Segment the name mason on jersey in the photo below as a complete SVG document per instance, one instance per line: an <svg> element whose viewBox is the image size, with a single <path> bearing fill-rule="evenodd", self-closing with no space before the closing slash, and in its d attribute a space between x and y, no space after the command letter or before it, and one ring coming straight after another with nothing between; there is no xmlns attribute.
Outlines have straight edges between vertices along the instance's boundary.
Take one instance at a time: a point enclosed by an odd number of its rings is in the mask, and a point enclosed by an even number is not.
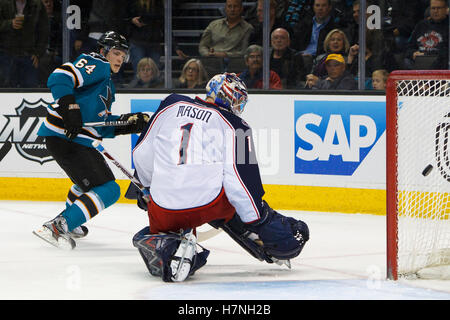
<svg viewBox="0 0 450 320"><path fill-rule="evenodd" d="M184 117L182 116L193 118L204 121L205 121L207 124L212 114L212 112L207 110L187 105L180 105L177 113L176 117Z"/></svg>

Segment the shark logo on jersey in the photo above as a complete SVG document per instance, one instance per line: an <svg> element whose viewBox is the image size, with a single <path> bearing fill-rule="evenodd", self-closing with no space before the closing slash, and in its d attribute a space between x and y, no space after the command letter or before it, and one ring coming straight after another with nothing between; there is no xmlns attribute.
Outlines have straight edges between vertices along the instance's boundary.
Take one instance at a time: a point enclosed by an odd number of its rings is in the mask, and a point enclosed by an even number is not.
<svg viewBox="0 0 450 320"><path fill-rule="evenodd" d="M37 136L37 132L42 123L45 119L47 112L46 107L49 103L41 99L35 102L28 102L27 100L23 99L20 105L16 109L16 115L5 115L7 121L4 127L0 129L0 143L9 140L15 145L16 149L20 155L29 160L37 162L41 164L53 160L46 148L44 137Z"/></svg>
<svg viewBox="0 0 450 320"><path fill-rule="evenodd" d="M386 128L385 113L385 102L357 101L295 101L294 121L295 139L295 173L351 176L367 156Z"/></svg>
<svg viewBox="0 0 450 320"><path fill-rule="evenodd" d="M112 94L111 89L108 85L107 88L107 95L106 99L105 97L101 95L99 96L105 106L105 110L99 113L98 116L107 118L106 117L112 112L110 112L112 101Z"/></svg>

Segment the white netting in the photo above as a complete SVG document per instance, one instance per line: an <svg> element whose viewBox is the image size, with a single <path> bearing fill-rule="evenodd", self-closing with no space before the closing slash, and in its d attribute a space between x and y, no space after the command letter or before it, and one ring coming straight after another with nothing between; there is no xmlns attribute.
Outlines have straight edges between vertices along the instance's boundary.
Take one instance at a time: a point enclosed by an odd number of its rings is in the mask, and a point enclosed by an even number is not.
<svg viewBox="0 0 450 320"><path fill-rule="evenodd" d="M403 80L397 82L398 104L397 113L398 155L397 168L398 172L397 181L398 194L398 275L404 276L421 274L421 269L439 266L438 274L432 277L441 278L448 274L448 267L450 263L450 221L449 217L450 203L450 157L449 153L450 115L450 80ZM421 173L427 167L432 169L426 174Z"/></svg>

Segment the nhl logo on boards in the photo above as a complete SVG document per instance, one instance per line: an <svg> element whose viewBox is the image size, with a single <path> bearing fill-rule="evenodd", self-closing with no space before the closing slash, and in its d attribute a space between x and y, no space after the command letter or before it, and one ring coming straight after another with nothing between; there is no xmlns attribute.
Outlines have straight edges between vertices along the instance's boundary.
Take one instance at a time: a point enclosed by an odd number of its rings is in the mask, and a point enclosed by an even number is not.
<svg viewBox="0 0 450 320"><path fill-rule="evenodd" d="M39 137L37 133L42 123L45 119L47 112L46 107L49 103L41 99L35 102L28 102L27 100L23 99L20 105L15 109L16 113L15 115L5 115L7 122L3 127L0 127L0 143L10 140L15 145L16 149L21 156L29 160L37 162L41 164L53 160L46 148L45 142L43 137Z"/></svg>

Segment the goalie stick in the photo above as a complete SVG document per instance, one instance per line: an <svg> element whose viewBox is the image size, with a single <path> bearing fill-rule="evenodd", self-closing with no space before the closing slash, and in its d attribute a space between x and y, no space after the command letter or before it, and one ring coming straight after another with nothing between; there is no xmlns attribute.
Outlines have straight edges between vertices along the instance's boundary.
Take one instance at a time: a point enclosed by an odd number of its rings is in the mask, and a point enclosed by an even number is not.
<svg viewBox="0 0 450 320"><path fill-rule="evenodd" d="M0 161L2 161L2 160L10 150L12 146L12 143L9 141L5 141L1 148L0 149Z"/></svg>
<svg viewBox="0 0 450 320"><path fill-rule="evenodd" d="M94 148L100 152L106 157L117 167L122 171L133 184L143 192L144 196L143 195L144 200L148 203L150 198L149 197L149 191L141 184L139 180L135 177L124 167L108 152L105 149L100 143L99 141L94 141L92 144ZM197 238L199 242L205 241L215 236L221 232L221 229L216 229L212 227L210 230L203 232L197 231Z"/></svg>

